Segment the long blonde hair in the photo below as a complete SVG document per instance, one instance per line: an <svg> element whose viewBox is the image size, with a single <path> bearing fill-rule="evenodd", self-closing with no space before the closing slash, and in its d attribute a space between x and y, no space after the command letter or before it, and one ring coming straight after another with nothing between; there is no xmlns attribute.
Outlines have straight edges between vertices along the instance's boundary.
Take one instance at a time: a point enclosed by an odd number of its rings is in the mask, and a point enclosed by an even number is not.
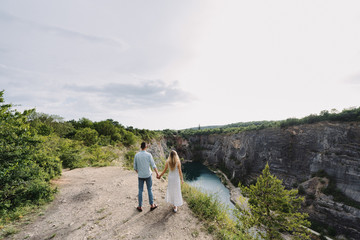
<svg viewBox="0 0 360 240"><path fill-rule="evenodd" d="M173 170L174 170L178 162L180 162L178 155L176 151L172 150L169 156L168 160L170 169Z"/></svg>

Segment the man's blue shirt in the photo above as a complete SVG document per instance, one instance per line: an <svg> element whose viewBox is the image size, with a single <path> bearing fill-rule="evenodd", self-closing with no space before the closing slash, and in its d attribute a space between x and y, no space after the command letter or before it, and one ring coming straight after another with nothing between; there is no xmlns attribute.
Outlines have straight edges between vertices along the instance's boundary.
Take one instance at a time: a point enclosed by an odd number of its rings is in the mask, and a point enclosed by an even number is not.
<svg viewBox="0 0 360 240"><path fill-rule="evenodd" d="M154 161L152 155L144 150L137 153L134 158L134 168L138 173L138 177L141 178L147 178L151 176L152 172L150 168L150 165L152 168L156 168L155 162Z"/></svg>

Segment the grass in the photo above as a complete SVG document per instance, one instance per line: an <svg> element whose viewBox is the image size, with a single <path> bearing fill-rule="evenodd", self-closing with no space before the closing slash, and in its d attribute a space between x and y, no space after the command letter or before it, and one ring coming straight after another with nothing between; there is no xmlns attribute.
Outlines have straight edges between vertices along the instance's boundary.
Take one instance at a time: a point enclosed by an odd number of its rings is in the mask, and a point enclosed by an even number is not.
<svg viewBox="0 0 360 240"><path fill-rule="evenodd" d="M51 235L48 239L53 239L56 235L56 233L55 233Z"/></svg>
<svg viewBox="0 0 360 240"><path fill-rule="evenodd" d="M248 240L253 238L240 230L239 224L230 218L225 207L217 201L218 200L211 195L206 194L193 187L186 183L182 184L182 193L184 198L188 204L189 207L199 220L203 222L208 232L213 235L218 239L225 239L223 240L233 239Z"/></svg>
<svg viewBox="0 0 360 240"><path fill-rule="evenodd" d="M105 209L106 208L102 208L98 210L97 209L96 213L102 213Z"/></svg>
<svg viewBox="0 0 360 240"><path fill-rule="evenodd" d="M2 231L2 235L0 235L0 239L3 235L5 237L15 234L19 232L19 229L16 228L12 226L11 226L4 228Z"/></svg>
<svg viewBox="0 0 360 240"><path fill-rule="evenodd" d="M29 204L10 210L12 211L2 211L0 214L0 239L4 239L3 238L14 234L18 232L22 225L27 224L28 224L32 217L43 214L43 212L42 212L46 206L45 204L49 201L42 200L44 201L41 201L37 204L33 204L27 203Z"/></svg>
<svg viewBox="0 0 360 240"><path fill-rule="evenodd" d="M199 236L199 232L196 230L195 230L191 233L192 237L197 238Z"/></svg>

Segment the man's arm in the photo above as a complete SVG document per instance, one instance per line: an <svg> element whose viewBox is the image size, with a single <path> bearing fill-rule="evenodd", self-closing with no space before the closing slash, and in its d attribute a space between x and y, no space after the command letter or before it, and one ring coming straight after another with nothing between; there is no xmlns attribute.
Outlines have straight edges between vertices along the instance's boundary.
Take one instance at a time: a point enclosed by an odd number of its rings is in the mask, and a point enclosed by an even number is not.
<svg viewBox="0 0 360 240"><path fill-rule="evenodd" d="M159 174L155 163L153 158L151 154L150 155L150 163L152 167L156 173L157 179L159 176Z"/></svg>
<svg viewBox="0 0 360 240"><path fill-rule="evenodd" d="M137 163L136 159L137 159L135 154L134 161L134 169L138 174Z"/></svg>
<svg viewBox="0 0 360 240"><path fill-rule="evenodd" d="M157 178L159 178L159 174L157 168L155 166L154 170L156 173Z"/></svg>

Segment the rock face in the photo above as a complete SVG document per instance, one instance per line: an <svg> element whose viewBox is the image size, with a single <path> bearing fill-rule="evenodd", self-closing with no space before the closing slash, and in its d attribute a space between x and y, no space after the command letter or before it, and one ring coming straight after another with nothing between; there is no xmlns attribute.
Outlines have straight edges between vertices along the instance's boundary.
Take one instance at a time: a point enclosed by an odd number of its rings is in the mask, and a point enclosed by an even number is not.
<svg viewBox="0 0 360 240"><path fill-rule="evenodd" d="M329 179L325 178L314 177L303 183L301 185L305 191L305 203L303 207L303 210L308 213L310 218L318 223L320 223L327 228L327 232L331 234L338 233L346 235L352 239L360 239L359 231L360 217L360 210L354 207L348 206L342 203L334 201L333 196L324 194L321 189L327 187L327 184L329 184Z"/></svg>
<svg viewBox="0 0 360 240"><path fill-rule="evenodd" d="M159 140L152 140L148 149L146 150L149 152L153 155L154 160L157 165L159 164L162 165L164 161L165 160L167 159L170 151L167 146L166 141L165 139L161 139Z"/></svg>
<svg viewBox="0 0 360 240"><path fill-rule="evenodd" d="M286 187L293 188L310 179L314 173L323 170L336 182L336 187L342 191L346 196L360 203L360 122L344 123L336 123L322 122L318 123L284 128L273 128L250 131L227 135L203 135L191 136L188 140L178 143L179 153L186 159L200 160L223 170L233 182L250 183L259 175L268 161L272 173L282 180ZM321 212L323 221L329 222L329 218L351 218L350 221L358 223L350 235L356 239L360 239L360 218L359 211L347 210L349 213L344 216L334 213L335 204L322 203L323 208L315 210L315 215ZM336 226L338 232L347 234L348 229ZM341 220L337 219L333 225L342 224Z"/></svg>

